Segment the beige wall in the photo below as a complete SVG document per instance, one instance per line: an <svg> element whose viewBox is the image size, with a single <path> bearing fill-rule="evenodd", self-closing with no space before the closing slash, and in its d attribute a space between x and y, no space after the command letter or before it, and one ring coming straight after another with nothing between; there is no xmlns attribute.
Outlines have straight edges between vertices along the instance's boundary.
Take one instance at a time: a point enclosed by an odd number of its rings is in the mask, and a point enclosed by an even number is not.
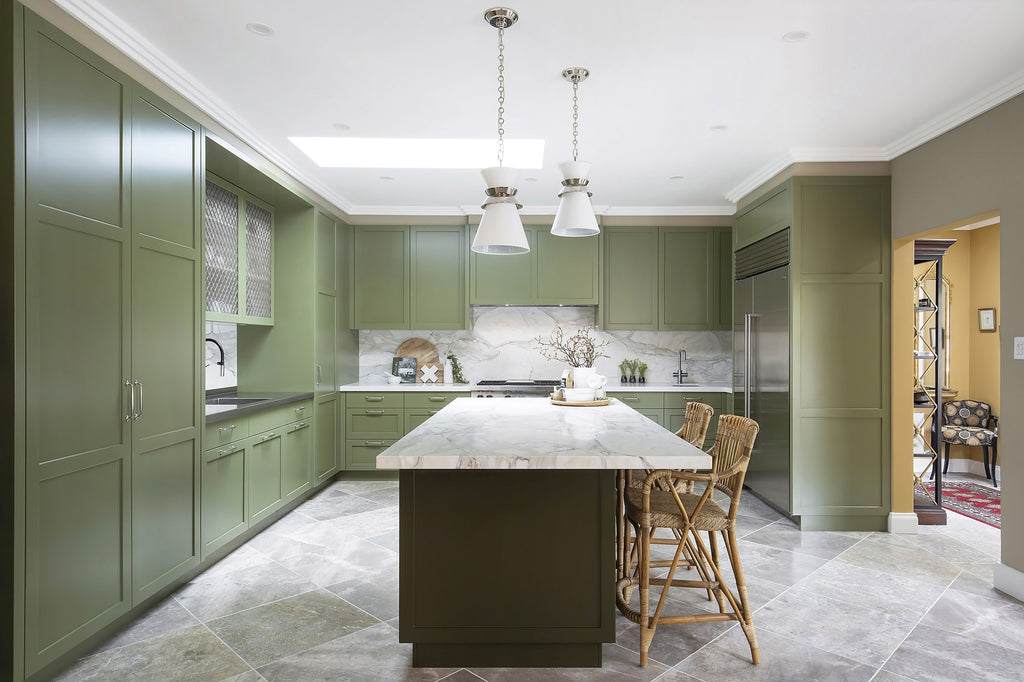
<svg viewBox="0 0 1024 682"><path fill-rule="evenodd" d="M1017 97L892 161L893 197L893 237L897 240L941 226L948 225L997 210L1001 219L1000 242L1000 326L999 337L1001 429L1002 489L1019 492L1024 490L1024 447L1019 436L1022 428L1020 421L1011 417L1024 411L1024 361L1012 360L1012 339L1014 335L1024 336L1024 303L1018 293L1024 289L1024 270L1015 261L1024 251L1024 193L1020 190L1024 178L1024 96ZM1024 495L1008 494L1002 499L1002 563L1024 574L1024 544L1010 540L1024 536ZM909 393L903 394L902 383L893 382L894 403L913 400ZM901 340L907 334L894 328L893 348L910 346Z"/></svg>

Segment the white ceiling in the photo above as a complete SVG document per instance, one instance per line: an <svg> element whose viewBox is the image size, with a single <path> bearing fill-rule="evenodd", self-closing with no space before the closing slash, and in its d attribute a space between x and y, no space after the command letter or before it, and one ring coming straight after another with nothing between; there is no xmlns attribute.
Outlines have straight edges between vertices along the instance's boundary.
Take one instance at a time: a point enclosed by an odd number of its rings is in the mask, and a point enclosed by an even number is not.
<svg viewBox="0 0 1024 682"><path fill-rule="evenodd" d="M571 156L571 86L559 76L565 66L586 66L592 76L580 86L580 159L592 162L591 185L597 210L610 215L730 214L745 193L794 161L887 161L1024 90L1024 0L591 0L587 2L509 0L521 20L506 32L506 137L546 139L544 169L525 172L519 194L525 213L553 213L561 178L556 165ZM275 163L350 214L478 214L485 184L476 170L320 169L287 140L287 136L426 137L495 137L497 32L483 21L487 1L218 0L52 0L180 92ZM274 35L262 38L245 29L250 21L272 26ZM807 40L790 44L781 37L792 30L808 32Z"/></svg>

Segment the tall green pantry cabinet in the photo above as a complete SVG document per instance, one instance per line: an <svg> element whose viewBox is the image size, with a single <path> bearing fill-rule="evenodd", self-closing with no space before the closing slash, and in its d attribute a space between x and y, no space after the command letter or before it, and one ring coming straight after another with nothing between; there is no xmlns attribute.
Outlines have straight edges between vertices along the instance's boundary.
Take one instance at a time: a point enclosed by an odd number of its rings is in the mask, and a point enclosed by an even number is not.
<svg viewBox="0 0 1024 682"><path fill-rule="evenodd" d="M24 301L23 318L24 502L15 512L24 528L24 575L15 575L13 677L30 676L198 564L199 433L203 417L200 395L201 311L200 203L202 160L201 128L29 12L4 3L5 16L24 17L22 58L15 49L14 72L24 58Z"/></svg>

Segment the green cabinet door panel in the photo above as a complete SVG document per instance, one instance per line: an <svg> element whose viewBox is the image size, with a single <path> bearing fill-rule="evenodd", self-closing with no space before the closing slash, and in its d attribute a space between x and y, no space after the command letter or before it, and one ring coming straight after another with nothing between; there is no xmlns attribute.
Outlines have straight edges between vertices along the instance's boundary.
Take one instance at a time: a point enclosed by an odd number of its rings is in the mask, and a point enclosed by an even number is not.
<svg viewBox="0 0 1024 682"><path fill-rule="evenodd" d="M658 265L659 231L657 227L628 228L607 227L605 231L604 294L602 308L603 327L607 329L654 330L658 329Z"/></svg>
<svg viewBox="0 0 1024 682"><path fill-rule="evenodd" d="M537 240L536 230L526 228L527 240L531 248L531 253L527 254L504 256L471 253L470 258L471 280L470 303L477 305L526 305L534 303L535 293L535 256ZM477 229L475 226L471 232L470 241L474 237Z"/></svg>
<svg viewBox="0 0 1024 682"><path fill-rule="evenodd" d="M439 408L435 409L423 408L418 408L414 409L406 409L404 417L404 432L407 433L411 431L439 412Z"/></svg>
<svg viewBox="0 0 1024 682"><path fill-rule="evenodd" d="M346 469L352 471L371 471L376 470L376 457L394 443L394 440L366 439L362 440L347 440L346 445Z"/></svg>
<svg viewBox="0 0 1024 682"><path fill-rule="evenodd" d="M346 436L350 439L398 439L404 435L404 410L400 408L348 408L346 412Z"/></svg>
<svg viewBox="0 0 1024 682"><path fill-rule="evenodd" d="M319 484L328 480L338 471L339 465L338 448L339 428L338 419L341 401L332 397L331 399L323 398L317 398L315 420L316 436L314 466L314 484Z"/></svg>
<svg viewBox="0 0 1024 682"><path fill-rule="evenodd" d="M337 377L336 329L337 325L337 297L319 291L316 292L315 327L315 356L314 381L316 396L336 392L338 384Z"/></svg>
<svg viewBox="0 0 1024 682"><path fill-rule="evenodd" d="M666 227L660 229L659 268L660 275L659 290L659 330L705 330L714 328L718 312L713 303L716 269L714 229L702 227Z"/></svg>
<svg viewBox="0 0 1024 682"><path fill-rule="evenodd" d="M468 309L466 291L467 268L466 263L466 228L462 226L448 227L414 227L410 228L410 280L411 328L436 330L455 329L465 329L468 325Z"/></svg>
<svg viewBox="0 0 1024 682"><path fill-rule="evenodd" d="M199 558L198 539L198 469L199 459L194 438L171 446L133 453L132 464L132 584L135 604L153 594L187 569L196 566Z"/></svg>
<svg viewBox="0 0 1024 682"><path fill-rule="evenodd" d="M282 502L282 428L249 438L247 445L247 456L246 467L249 519L250 525L276 510Z"/></svg>
<svg viewBox="0 0 1024 682"><path fill-rule="evenodd" d="M333 218L321 211L317 211L316 218L316 255L315 260L317 291L326 294L334 296L338 295L337 269L337 225Z"/></svg>
<svg viewBox="0 0 1024 682"><path fill-rule="evenodd" d="M409 249L407 228L390 228L356 227L353 231L353 246L351 282L352 292L351 317L351 327L355 329L410 329L409 274Z"/></svg>
<svg viewBox="0 0 1024 682"><path fill-rule="evenodd" d="M244 441L206 451L203 458L201 518L201 538L203 559L245 530L248 526L247 502L245 491L245 465L246 449Z"/></svg>
<svg viewBox="0 0 1024 682"><path fill-rule="evenodd" d="M536 304L597 305L599 297L599 263L600 241L599 236L569 238L552 235L547 228L536 231Z"/></svg>
<svg viewBox="0 0 1024 682"><path fill-rule="evenodd" d="M733 225L733 249L738 250L793 224L793 192L788 182L771 191L764 197L757 200L756 204L737 217Z"/></svg>
<svg viewBox="0 0 1024 682"><path fill-rule="evenodd" d="M311 487L311 469L313 452L314 430L312 420L303 420L284 427L281 482L282 495L285 501L293 499Z"/></svg>
<svg viewBox="0 0 1024 682"><path fill-rule="evenodd" d="M732 304L734 273L734 262L732 244L732 231L728 228L718 228L716 235L717 243L718 264L717 277L718 282L716 294L717 306L717 317L715 329L732 331Z"/></svg>

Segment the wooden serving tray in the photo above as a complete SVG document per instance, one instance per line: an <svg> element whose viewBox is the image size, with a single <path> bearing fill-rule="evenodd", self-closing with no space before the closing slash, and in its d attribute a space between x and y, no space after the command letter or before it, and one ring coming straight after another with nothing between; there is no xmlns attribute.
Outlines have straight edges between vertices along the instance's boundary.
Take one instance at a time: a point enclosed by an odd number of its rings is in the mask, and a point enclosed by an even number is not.
<svg viewBox="0 0 1024 682"><path fill-rule="evenodd" d="M611 399L607 398L600 400L577 402L573 402L562 400L557 400L552 398L551 400L552 404L562 406L579 406L586 407L605 406L610 404Z"/></svg>

